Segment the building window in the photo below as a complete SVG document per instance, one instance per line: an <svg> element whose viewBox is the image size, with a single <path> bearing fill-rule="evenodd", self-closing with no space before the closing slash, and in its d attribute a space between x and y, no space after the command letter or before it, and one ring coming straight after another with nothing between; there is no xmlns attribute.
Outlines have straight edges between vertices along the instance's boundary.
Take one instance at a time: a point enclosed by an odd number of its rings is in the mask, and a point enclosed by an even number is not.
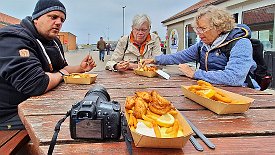
<svg viewBox="0 0 275 155"><path fill-rule="evenodd" d="M185 37L186 37L185 41L185 45L186 47L184 48L187 48L195 44L198 40L197 36L191 25L192 24L187 24L189 25L186 25L185 30L186 34Z"/></svg>
<svg viewBox="0 0 275 155"><path fill-rule="evenodd" d="M233 14L234 20L235 18L235 23L238 23L238 13L234 13L236 14Z"/></svg>
<svg viewBox="0 0 275 155"><path fill-rule="evenodd" d="M275 51L275 37L274 33L275 25L274 27L275 8L275 4L271 5L246 11L243 12L243 23L249 26L252 32L252 38L254 38L258 39L262 42L264 46L264 50L269 51Z"/></svg>

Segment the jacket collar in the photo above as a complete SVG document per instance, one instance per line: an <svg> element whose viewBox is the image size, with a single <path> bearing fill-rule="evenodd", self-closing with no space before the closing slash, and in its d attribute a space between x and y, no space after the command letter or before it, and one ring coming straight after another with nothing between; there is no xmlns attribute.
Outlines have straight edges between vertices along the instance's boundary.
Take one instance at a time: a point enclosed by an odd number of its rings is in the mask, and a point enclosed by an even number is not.
<svg viewBox="0 0 275 155"><path fill-rule="evenodd" d="M147 43L151 41L151 37L150 33L148 34L144 42L140 45L137 44L134 40L133 32L131 32L130 37L130 42L134 44L132 45L134 45L138 48L136 49L139 49L139 52L142 56L144 53L145 47Z"/></svg>
<svg viewBox="0 0 275 155"><path fill-rule="evenodd" d="M212 50L216 48L219 48L228 44L233 41L243 38L250 38L251 36L251 31L248 26L247 26L243 24L238 24L234 29L229 32L225 34L220 35L213 43L210 47L209 45L203 43L203 47L204 46L206 47L208 51Z"/></svg>

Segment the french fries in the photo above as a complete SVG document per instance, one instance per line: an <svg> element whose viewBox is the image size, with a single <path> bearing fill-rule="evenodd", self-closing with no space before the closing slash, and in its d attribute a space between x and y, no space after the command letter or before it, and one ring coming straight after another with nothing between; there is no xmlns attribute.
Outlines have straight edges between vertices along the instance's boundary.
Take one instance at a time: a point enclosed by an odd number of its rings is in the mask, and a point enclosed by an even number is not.
<svg viewBox="0 0 275 155"><path fill-rule="evenodd" d="M168 134L172 132L173 130L173 126L171 127L169 127L166 131L165 133Z"/></svg>
<svg viewBox="0 0 275 155"><path fill-rule="evenodd" d="M155 66L147 66L140 61L138 64L138 70L141 71L156 71L157 69L157 67Z"/></svg>
<svg viewBox="0 0 275 155"><path fill-rule="evenodd" d="M145 124L148 128L152 128L153 131L154 129L155 136L158 138L173 138L178 136L179 129L183 129L183 128L177 119L175 119L178 113L177 111L170 102L155 91L151 91L153 92L137 92L136 91L135 96L130 96L126 97L125 110L128 114L128 124L131 131L135 131L137 127L138 122Z"/></svg>
<svg viewBox="0 0 275 155"><path fill-rule="evenodd" d="M152 128L153 128L153 124L150 122L142 119L138 119L138 122L140 122L144 123L147 127Z"/></svg>
<svg viewBox="0 0 275 155"><path fill-rule="evenodd" d="M70 76L68 77L75 78L89 78L89 75L84 73L73 73L67 76Z"/></svg>
<svg viewBox="0 0 275 155"><path fill-rule="evenodd" d="M201 96L207 98L217 101L227 103L232 103L233 101L228 95L220 91L219 91L213 86L209 83L205 81L201 80L198 80L197 83L199 85L193 85L188 88L188 90Z"/></svg>
<svg viewBox="0 0 275 155"><path fill-rule="evenodd" d="M179 128L179 122L176 118L175 121L175 122L172 128L172 132L171 133L173 137L177 137L178 132Z"/></svg>
<svg viewBox="0 0 275 155"><path fill-rule="evenodd" d="M173 109L168 112L168 113L174 116L174 117L179 113L175 110Z"/></svg>
<svg viewBox="0 0 275 155"><path fill-rule="evenodd" d="M142 118L146 121L153 123L155 121L153 119L146 116L147 115L142 115Z"/></svg>
<svg viewBox="0 0 275 155"><path fill-rule="evenodd" d="M157 138L161 138L161 135L159 127L156 123L157 122L153 122L153 127L155 134Z"/></svg>

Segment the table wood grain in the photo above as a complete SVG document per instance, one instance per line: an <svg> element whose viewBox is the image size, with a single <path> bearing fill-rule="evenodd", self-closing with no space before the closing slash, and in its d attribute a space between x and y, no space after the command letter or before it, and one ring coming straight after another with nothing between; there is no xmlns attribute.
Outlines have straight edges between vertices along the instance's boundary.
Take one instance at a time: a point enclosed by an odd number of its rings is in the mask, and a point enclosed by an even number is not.
<svg viewBox="0 0 275 155"><path fill-rule="evenodd" d="M217 87L255 99L247 112L240 114L236 114L218 115L200 105L185 97L181 89L181 85L191 85L196 84L196 80L190 79L178 73L171 73L171 79L167 80L160 77L153 78L149 78L136 75L131 71L123 72L117 72L104 71L96 72L98 76L95 83L90 85L82 85L61 83L58 87L41 96L33 97L25 101L19 105L19 114L29 134L35 148L42 154L47 154L47 152L57 121L64 117L65 113L71 109L72 105L82 100L87 92L97 84L103 85L107 90L112 100L118 101L123 108L126 96L133 96L136 91L150 91L155 90L167 99L202 132L217 146L215 150L209 149L202 141L195 136L204 148L203 152L197 152L189 141L182 149L164 149L142 148L136 148L133 143L134 154L252 154L262 154L275 153L275 97L273 94L242 87L234 87L215 85ZM128 154L126 145L123 141L117 142L106 142L73 140L70 136L69 125L69 119L68 117L62 125L54 151L54 154Z"/></svg>

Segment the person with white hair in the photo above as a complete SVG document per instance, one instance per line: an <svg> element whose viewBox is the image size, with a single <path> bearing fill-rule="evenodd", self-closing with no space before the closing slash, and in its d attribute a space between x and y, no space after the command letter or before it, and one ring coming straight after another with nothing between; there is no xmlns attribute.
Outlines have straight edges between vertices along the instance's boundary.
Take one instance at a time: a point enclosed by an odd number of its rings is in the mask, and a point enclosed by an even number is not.
<svg viewBox="0 0 275 155"><path fill-rule="evenodd" d="M153 58L158 55L162 54L160 45L160 41L157 35L153 33L150 33L151 26L151 22L150 17L145 14L141 14L143 15L136 15L133 19L132 26L132 30L130 34L131 35L127 35L120 38L116 47L110 59L106 64L105 69L107 70L120 71L124 71L134 69L138 67L138 63L140 59L146 59Z"/></svg>
<svg viewBox="0 0 275 155"><path fill-rule="evenodd" d="M146 59L142 60L146 65L151 63L159 65L173 65L178 64L181 72L188 77L198 80L203 80L213 84L217 84L233 86L241 86L254 88L258 90L261 88L251 74L253 75L257 65L253 58L253 51L251 42L249 38L251 38L251 30L246 24L236 24L233 15L228 11L223 8L211 5L199 9L195 17L192 25L193 25L194 30L199 37L200 41L188 48L178 52L171 54L157 56L153 59ZM195 70L187 64L189 62L199 62L199 68ZM227 54L226 50L229 50L229 54ZM232 48L228 48L230 44Z"/></svg>

